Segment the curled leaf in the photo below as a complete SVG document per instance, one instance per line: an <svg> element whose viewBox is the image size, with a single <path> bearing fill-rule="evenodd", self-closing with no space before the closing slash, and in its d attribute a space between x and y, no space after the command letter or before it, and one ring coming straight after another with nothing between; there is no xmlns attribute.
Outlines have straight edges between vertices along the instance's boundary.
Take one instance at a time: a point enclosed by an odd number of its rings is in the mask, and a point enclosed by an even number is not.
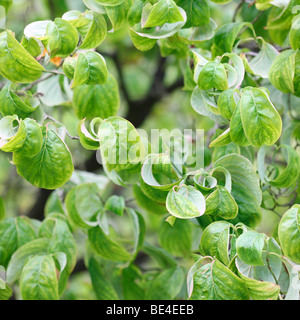
<svg viewBox="0 0 300 320"><path fill-rule="evenodd" d="M201 192L197 190L192 186L180 185L179 187L175 186L169 193L167 197L166 204L169 213L178 218L185 219L189 219L193 218L198 217L204 214L206 206L204 197Z"/></svg>

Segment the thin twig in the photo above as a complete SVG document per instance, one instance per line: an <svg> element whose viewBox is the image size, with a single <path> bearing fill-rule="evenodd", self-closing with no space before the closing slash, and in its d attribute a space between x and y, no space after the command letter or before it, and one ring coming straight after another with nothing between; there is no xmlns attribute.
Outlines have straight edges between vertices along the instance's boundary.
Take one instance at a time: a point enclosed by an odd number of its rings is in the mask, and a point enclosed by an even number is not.
<svg viewBox="0 0 300 320"><path fill-rule="evenodd" d="M55 75L53 74L48 75L47 77L43 78L41 78L33 82L28 86L23 89L25 91L31 90L33 87L39 83L47 80L53 76Z"/></svg>
<svg viewBox="0 0 300 320"><path fill-rule="evenodd" d="M75 140L80 140L80 138L76 136L72 136L65 127L66 136L67 135L70 139ZM44 119L44 121L48 119L54 122L60 123L56 119L49 115L45 114Z"/></svg>
<svg viewBox="0 0 300 320"><path fill-rule="evenodd" d="M46 73L50 73L54 75L64 75L65 77L65 74L61 72L54 70L45 70L42 72Z"/></svg>
<svg viewBox="0 0 300 320"><path fill-rule="evenodd" d="M260 17L264 14L264 11L262 11L250 22L252 25L258 21Z"/></svg>
<svg viewBox="0 0 300 320"><path fill-rule="evenodd" d="M235 10L233 15L232 22L235 22L236 21L236 17L238 13L238 12L243 5L245 1L246 0L241 0Z"/></svg>

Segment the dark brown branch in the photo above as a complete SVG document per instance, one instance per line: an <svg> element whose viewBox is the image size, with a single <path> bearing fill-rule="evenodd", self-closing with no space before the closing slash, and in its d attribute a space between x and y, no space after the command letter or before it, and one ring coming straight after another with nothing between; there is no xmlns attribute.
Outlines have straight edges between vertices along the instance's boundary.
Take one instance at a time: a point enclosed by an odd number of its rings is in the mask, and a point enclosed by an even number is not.
<svg viewBox="0 0 300 320"><path fill-rule="evenodd" d="M48 0L48 4L50 12L51 19L54 20L56 16L56 10L54 0Z"/></svg>
<svg viewBox="0 0 300 320"><path fill-rule="evenodd" d="M50 12L51 20L53 20L57 17L61 17L64 12L68 11L68 7L66 1L64 0L48 0L48 5Z"/></svg>
<svg viewBox="0 0 300 320"><path fill-rule="evenodd" d="M79 259L77 262L77 263L72 273L72 274L76 274L80 272L86 271L87 269L85 263L83 259Z"/></svg>
<svg viewBox="0 0 300 320"><path fill-rule="evenodd" d="M235 10L233 15L232 22L235 22L236 21L236 17L239 11L243 5L245 1L246 0L241 0Z"/></svg>
<svg viewBox="0 0 300 320"><path fill-rule="evenodd" d="M164 96L171 93L178 88L183 87L183 79L179 79L173 84L168 87L165 86L163 82L164 82L165 70L166 58L161 57L158 62L158 66L153 78L152 84L148 93L145 98L136 101L132 101L129 106L128 112L126 117L128 121L129 121L136 127L140 127L151 112L155 104L161 100Z"/></svg>
<svg viewBox="0 0 300 320"><path fill-rule="evenodd" d="M123 72L123 68L122 68L120 59L118 54L116 53L112 55L111 56L116 66L119 76L120 85L123 95L125 99L129 106L131 103L131 99L128 92L126 87L125 80Z"/></svg>
<svg viewBox="0 0 300 320"><path fill-rule="evenodd" d="M36 202L31 209L27 215L30 218L39 220L43 220L44 215L44 211L45 205L48 199L48 198L52 192L52 190L40 189L37 196Z"/></svg>

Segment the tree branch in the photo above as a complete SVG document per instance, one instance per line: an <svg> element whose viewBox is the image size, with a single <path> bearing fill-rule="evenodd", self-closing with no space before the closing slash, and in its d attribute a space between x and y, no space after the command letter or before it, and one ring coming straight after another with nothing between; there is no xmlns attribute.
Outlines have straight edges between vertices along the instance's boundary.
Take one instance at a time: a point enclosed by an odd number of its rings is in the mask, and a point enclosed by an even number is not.
<svg viewBox="0 0 300 320"><path fill-rule="evenodd" d="M158 62L158 66L154 75L150 89L147 94L145 98L136 101L132 101L129 106L128 112L126 118L136 127L140 127L151 112L155 104L161 100L164 96L171 93L178 88L183 87L183 79L181 78L167 88L162 81L164 81L165 73L166 58L160 57Z"/></svg>
<svg viewBox="0 0 300 320"><path fill-rule="evenodd" d="M241 0L235 10L233 15L232 22L235 22L236 21L236 17L238 13L238 12L243 5L245 1L246 0Z"/></svg>
<svg viewBox="0 0 300 320"><path fill-rule="evenodd" d="M49 197L53 191L54 190L40 189L38 192L37 198L35 203L27 215L30 218L40 220L42 221L44 217L44 213L45 205Z"/></svg>

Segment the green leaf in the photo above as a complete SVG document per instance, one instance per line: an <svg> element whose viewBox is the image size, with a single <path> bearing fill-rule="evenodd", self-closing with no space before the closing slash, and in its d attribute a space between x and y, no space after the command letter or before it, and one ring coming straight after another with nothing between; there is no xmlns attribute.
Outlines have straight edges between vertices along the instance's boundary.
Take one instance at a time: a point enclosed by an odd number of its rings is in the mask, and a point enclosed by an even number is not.
<svg viewBox="0 0 300 320"><path fill-rule="evenodd" d="M230 235L230 229L233 225L225 221L212 222L208 227L206 227L202 234L200 243L200 247L199 247L201 254L211 256L216 258L221 261L225 264L229 264L229 252L228 254Z"/></svg>
<svg viewBox="0 0 300 320"><path fill-rule="evenodd" d="M280 46L284 45L285 40L288 38L288 34L292 23L293 16L298 13L297 7L298 3L299 5L298 0L292 0L281 5L279 6L273 6L268 16L267 24L265 28L267 29L272 41L280 45Z"/></svg>
<svg viewBox="0 0 300 320"><path fill-rule="evenodd" d="M118 84L113 75L109 74L108 79L106 83L102 85L83 85L75 88L73 101L75 112L78 118L81 119L85 118L90 119L97 117L103 118L104 119L116 115L119 109L120 101L119 93Z"/></svg>
<svg viewBox="0 0 300 320"><path fill-rule="evenodd" d="M133 185L133 193L139 207L145 210L150 213L159 215L166 214L167 210L165 206L165 201L167 194L165 195L164 199L164 203L161 203L157 201L157 199L154 200L147 196L142 190L140 186L136 184L137 185ZM158 191L159 195L162 191ZM153 194L152 191L151 194Z"/></svg>
<svg viewBox="0 0 300 320"><path fill-rule="evenodd" d="M187 15L187 21L185 25L184 24L184 28L197 27L209 24L210 12L209 7L206 1L207 0L180 0L176 2L178 6L184 9Z"/></svg>
<svg viewBox="0 0 300 320"><path fill-rule="evenodd" d="M17 115L21 118L25 118L29 116L40 104L38 99L29 94L25 92L18 91L19 95L11 89L11 84L6 84L0 92L0 111L3 116L12 115Z"/></svg>
<svg viewBox="0 0 300 320"><path fill-rule="evenodd" d="M240 236L239 236L236 243L236 247L237 253L240 259L245 263L249 265L264 265L264 264L262 260L262 253L265 243L265 235L254 231L247 231L249 232L245 232Z"/></svg>
<svg viewBox="0 0 300 320"><path fill-rule="evenodd" d="M192 294L190 298L192 300L249 300L249 292L246 286L242 280L220 262L218 260L214 260L198 269L194 274L193 279L193 289Z"/></svg>
<svg viewBox="0 0 300 320"><path fill-rule="evenodd" d="M95 2L100 4L104 6L114 6L122 4L125 0L94 0Z"/></svg>
<svg viewBox="0 0 300 320"><path fill-rule="evenodd" d="M8 283L12 285L20 276L23 268L26 262L31 256L38 255L46 254L48 249L49 243L49 239L41 238L30 241L22 246L13 254L8 266L7 271L6 278Z"/></svg>
<svg viewBox="0 0 300 320"><path fill-rule="evenodd" d="M210 143L209 147L211 148L216 147L221 147L227 145L232 142L231 141L230 128L229 128L226 130L221 134L214 140Z"/></svg>
<svg viewBox="0 0 300 320"><path fill-rule="evenodd" d="M13 162L17 167L17 172L28 181L35 186L39 188L52 189L58 188L65 184L70 179L74 169L70 152L66 145L54 131L46 127L42 127L43 141L42 149L35 155L28 155L23 153L22 150L13 153Z"/></svg>
<svg viewBox="0 0 300 320"><path fill-rule="evenodd" d="M251 145L258 147L265 145L273 145L280 137L282 129L282 121L280 116L267 95L263 90L256 88L250 88L250 87L243 90L240 102L242 125L247 139Z"/></svg>
<svg viewBox="0 0 300 320"><path fill-rule="evenodd" d="M48 23L46 31L46 35L48 36L47 44L48 50L52 57L60 57L64 58L71 54L77 46L78 42L78 35L77 31L73 25L67 21L60 18L56 18L53 23L52 21Z"/></svg>
<svg viewBox="0 0 300 320"><path fill-rule="evenodd" d="M101 124L102 120L101 118L94 118L90 123L88 130L85 125L86 119L81 120L78 124L77 129L78 134L80 139L80 143L81 143L83 147L89 150L98 150L100 147L99 137L98 137L95 128L96 130L96 125Z"/></svg>
<svg viewBox="0 0 300 320"><path fill-rule="evenodd" d="M41 21L35 21L27 25L24 30L24 34L27 39L37 39L42 41L43 40L47 40L46 32L48 23L52 21L49 20L45 20Z"/></svg>
<svg viewBox="0 0 300 320"><path fill-rule="evenodd" d="M236 202L227 189L222 186L217 186L217 189L210 194L206 199L206 214L215 215L222 218L227 220L236 218L236 217L238 213L238 206Z"/></svg>
<svg viewBox="0 0 300 320"><path fill-rule="evenodd" d="M120 29L126 25L128 12L131 7L133 3L133 0L125 0L124 2L119 5L115 6L105 6L106 12L111 22L113 27L113 31L116 31Z"/></svg>
<svg viewBox="0 0 300 320"><path fill-rule="evenodd" d="M8 263L11 257L16 250L25 244L37 238L33 228L29 222L25 218L21 217L17 217L13 218L6 219L0 222L0 246L6 248L6 255L5 260L0 260L0 265L7 266ZM3 199L2 201L2 207L3 205Z"/></svg>
<svg viewBox="0 0 300 320"><path fill-rule="evenodd" d="M70 102L72 99L72 92L69 86L69 82L67 78L62 75L57 76L47 78L47 76L43 76L43 81L39 82L37 86L37 90L40 94L39 98L41 102L45 105L50 107L57 106L70 106Z"/></svg>
<svg viewBox="0 0 300 320"><path fill-rule="evenodd" d="M43 144L43 136L42 131L40 126L35 120L28 118L23 121L25 122L24 123L26 128L26 137L24 142L22 146L18 151L25 155L31 156L35 156L38 152L39 153L42 148Z"/></svg>
<svg viewBox="0 0 300 320"><path fill-rule="evenodd" d="M92 282L93 288L96 294L96 295L99 300L119 300L119 298L112 284L108 281L107 277L104 273L96 259L92 258L91 258L89 262L89 267L88 265L90 275Z"/></svg>
<svg viewBox="0 0 300 320"><path fill-rule="evenodd" d="M230 125L230 136L232 141L238 145L243 146L247 146L250 144L245 134L245 133L241 116L241 100L240 100L237 105L235 109L231 118Z"/></svg>
<svg viewBox="0 0 300 320"><path fill-rule="evenodd" d="M203 193L208 192L214 189L217 185L217 179L204 172L202 172L200 173L195 175L193 181L194 179L194 186L200 191L205 192Z"/></svg>
<svg viewBox="0 0 300 320"><path fill-rule="evenodd" d="M214 0L211 2L215 2L214 3L222 5L228 3L232 1L233 0Z"/></svg>
<svg viewBox="0 0 300 320"><path fill-rule="evenodd" d="M92 248L95 252L103 258L108 260L117 261L123 262L131 260L131 255L120 245L114 241L107 235L104 232L100 227L95 227L88 230L88 238Z"/></svg>
<svg viewBox="0 0 300 320"><path fill-rule="evenodd" d="M215 89L223 91L224 90L228 89L228 84L226 72L224 65L220 63L214 62L209 62L204 66L199 75L198 81L198 85L201 90L207 90L215 88Z"/></svg>
<svg viewBox="0 0 300 320"><path fill-rule="evenodd" d="M13 292L11 288L6 284L4 284L2 285L6 287L4 288L1 287L0 292L0 301L9 300L10 297L12 296ZM0 284L2 280L0 277Z"/></svg>
<svg viewBox="0 0 300 320"><path fill-rule="evenodd" d="M145 175L143 171L143 175L139 182L140 182L140 188L143 194L152 201L162 205L165 205L166 199L168 194L168 190L163 190L166 189L172 188L172 187L168 185L156 186L149 178L147 178L148 173L146 174ZM152 182L152 185L147 184ZM144 178L147 182L147 183L143 180ZM166 210L165 213L167 212Z"/></svg>
<svg viewBox="0 0 300 320"><path fill-rule="evenodd" d="M266 42L265 42L263 38L259 37L258 39L262 42L261 47L259 53L250 61L249 65L253 73L254 74L262 77L263 78L268 78L268 75L272 64L275 59L278 55L278 53L276 49L270 44Z"/></svg>
<svg viewBox="0 0 300 320"><path fill-rule="evenodd" d="M158 233L159 237L159 242L162 248L163 248L172 254L176 256L187 256L192 251L193 231L192 224L188 221L180 219L176 219L176 220L172 227L168 222L162 220Z"/></svg>
<svg viewBox="0 0 300 320"><path fill-rule="evenodd" d="M88 26L88 20L89 19L85 18L85 13L81 13L80 11L76 10L70 10L63 14L62 19L67 21L73 25L74 27L79 29L80 31L82 27L84 31L84 26L85 28L87 24Z"/></svg>
<svg viewBox="0 0 300 320"><path fill-rule="evenodd" d="M154 246L146 242L141 250L145 253L150 257L154 259L158 263L161 268L166 269L173 268L171 267L177 266L177 263L174 257L162 248Z"/></svg>
<svg viewBox="0 0 300 320"><path fill-rule="evenodd" d="M296 267L296 271L295 269L295 264L291 261L283 257L282 260L284 264L283 273L279 276L282 278L283 276L284 284L284 288L286 288L287 292L285 298L285 300L299 300L300 296L300 293L297 285L295 286L295 282L297 283L296 284L299 283L297 278L299 274Z"/></svg>
<svg viewBox="0 0 300 320"><path fill-rule="evenodd" d="M298 14L293 20L289 35L289 39L291 47L295 50L300 49L300 30L299 26L300 22L300 14Z"/></svg>
<svg viewBox="0 0 300 320"><path fill-rule="evenodd" d="M13 3L13 0L1 0L0 3L0 5L4 7L6 11L6 14L12 5Z"/></svg>
<svg viewBox="0 0 300 320"><path fill-rule="evenodd" d="M149 28L153 27L160 26L166 23L175 23L179 21L183 21L184 20L176 4L173 0L160 0L152 6L149 2L143 9L142 18L142 28Z"/></svg>
<svg viewBox="0 0 300 320"><path fill-rule="evenodd" d="M68 213L69 218L77 227L88 229L98 224L97 219L98 214L103 210L103 204L100 197L98 188L96 184L92 183L85 183L87 184L82 184L71 189L68 193L66 197L65 203L66 209Z"/></svg>
<svg viewBox="0 0 300 320"><path fill-rule="evenodd" d="M228 170L231 175L232 181L232 189L231 193L239 207L238 217L234 220L237 222L242 222L251 227L253 227L261 220L261 211L260 206L262 199L262 192L259 183L259 179L253 166L249 160L242 156L237 154L229 154L219 159L214 163L213 167L221 166Z"/></svg>
<svg viewBox="0 0 300 320"><path fill-rule="evenodd" d="M166 205L169 213L174 216L181 219L189 219L193 218L198 217L204 214L206 206L204 197L201 192L197 190L191 186L187 186L183 184L183 185L173 187L173 188L168 194L166 202Z"/></svg>
<svg viewBox="0 0 300 320"><path fill-rule="evenodd" d="M237 88L240 87L244 79L245 73L245 69L243 61L237 54L233 53L226 53L222 56L221 61L225 58L229 58L229 62L223 64L227 72L228 84L229 87Z"/></svg>
<svg viewBox="0 0 300 320"><path fill-rule="evenodd" d="M150 287L146 293L146 300L172 300L176 298L180 291L183 285L184 281L184 275L182 269L177 266L166 270L159 274L152 282Z"/></svg>
<svg viewBox="0 0 300 320"><path fill-rule="evenodd" d="M129 30L129 34L132 41L134 45L138 50L143 51L147 51L153 48L155 45L157 41L156 39L150 39L146 37L140 36L133 31L131 30Z"/></svg>
<svg viewBox="0 0 300 320"><path fill-rule="evenodd" d="M277 300L278 297L280 292L280 286L279 286L274 283L253 279L247 270L249 270L249 266L244 263L244 262L237 258L236 261L236 267L237 267L240 278L244 281L245 285L248 287L250 295L253 300Z"/></svg>
<svg viewBox="0 0 300 320"><path fill-rule="evenodd" d="M125 202L124 198L119 196L113 195L105 202L105 209L110 211L120 216L122 216L124 212L125 206Z"/></svg>
<svg viewBox="0 0 300 320"><path fill-rule="evenodd" d="M26 39L28 38L24 37L23 36L21 43L21 44L28 53L34 57L36 57L43 53L42 52L41 47L40 47L38 42L37 39L33 38Z"/></svg>
<svg viewBox="0 0 300 320"><path fill-rule="evenodd" d="M225 53L228 52L232 52L232 49L236 39L241 30L245 27L249 27L253 32L254 33L253 25L247 22L234 22L236 23L231 23L225 24L220 27L215 34L213 41L213 45L212 50L213 57L220 56Z"/></svg>
<svg viewBox="0 0 300 320"><path fill-rule="evenodd" d="M73 270L76 264L77 256L77 250L76 243L71 232L67 223L63 220L50 215L43 221L40 227L39 232L39 236L45 238L49 238L50 240L48 248L48 253L54 254L61 253L65 253L67 259L66 264L64 271L69 275Z"/></svg>
<svg viewBox="0 0 300 320"><path fill-rule="evenodd" d="M120 117L110 117L101 123L98 134L100 139L100 147L102 160L104 165L104 169L109 178L115 183L123 186L129 183L136 183L139 177L141 162L145 156L145 147L138 132L130 122Z"/></svg>
<svg viewBox="0 0 300 320"><path fill-rule="evenodd" d="M101 55L95 52L89 51L85 53L80 53L78 57L74 72L74 79L72 87L76 87L85 84L91 85L95 85L99 84L102 85L106 83L108 77L108 73L105 60Z"/></svg>
<svg viewBox="0 0 300 320"><path fill-rule="evenodd" d="M27 132L26 133L26 128L25 124L23 120L19 120L17 116L6 116L0 120L0 149L5 152L12 152L16 151L22 147L25 141Z"/></svg>
<svg viewBox="0 0 300 320"><path fill-rule="evenodd" d="M86 7L95 12L105 14L106 12L105 7L98 2L96 1L98 0L83 0L83 1L86 6ZM120 0L122 1L124 0Z"/></svg>
<svg viewBox="0 0 300 320"><path fill-rule="evenodd" d="M77 62L77 57L67 57L64 61L63 66L63 70L65 74L69 79L73 79L74 78L74 74Z"/></svg>
<svg viewBox="0 0 300 320"><path fill-rule="evenodd" d="M269 72L269 78L274 87L281 91L285 93L294 93L294 83L293 83L295 75L295 66L296 52L293 50L286 50L276 57L276 59L274 60Z"/></svg>
<svg viewBox="0 0 300 320"><path fill-rule="evenodd" d="M85 15L85 16L89 21L88 28L85 28L88 30L84 30L83 35L83 40L80 46L80 49L92 49L98 47L104 40L107 34L107 25L105 20L103 16L102 15L95 12L91 12L87 11Z"/></svg>
<svg viewBox="0 0 300 320"><path fill-rule="evenodd" d="M224 118L231 119L232 116L235 109L239 98L238 94L239 96L238 90L234 89L229 89L224 91L220 94L220 95L218 99L218 108L221 114Z"/></svg>
<svg viewBox="0 0 300 320"><path fill-rule="evenodd" d="M61 197L59 191L56 190L55 192L54 190L48 198L45 207L45 216L46 216L52 213L59 213L64 214L64 210Z"/></svg>
<svg viewBox="0 0 300 320"><path fill-rule="evenodd" d="M299 249L300 245L300 205L295 205L285 213L282 218L279 225L278 229L278 233L281 246L283 251L285 255L296 263L300 264L300 253Z"/></svg>
<svg viewBox="0 0 300 320"><path fill-rule="evenodd" d="M211 171L211 175L215 177L218 181L218 184L225 187L225 190L226 188L228 192L231 192L232 188L232 181L230 172L225 168L220 166L221 167L214 167Z"/></svg>
<svg viewBox="0 0 300 320"><path fill-rule="evenodd" d="M164 23L163 25L157 26L150 28L142 28L141 22L142 14L142 10L144 3L143 1L138 1L136 6L142 5L137 9L133 6L129 12L128 19L129 25L132 31L133 31L138 35L142 37L146 37L150 39L163 39L169 37L173 35L181 29L184 25L186 21L186 15L185 11L181 8L177 7L180 13L182 18L178 21L171 23ZM169 1L171 0L164 0Z"/></svg>
<svg viewBox="0 0 300 320"><path fill-rule="evenodd" d="M222 124L228 124L228 121L221 116L216 102L215 101L214 96L210 96L207 91L201 90L200 90L198 86L196 86L192 94L191 99L191 103L192 107L198 114L203 115L208 117L215 122Z"/></svg>
<svg viewBox="0 0 300 320"><path fill-rule="evenodd" d="M140 286L138 282L142 279L142 275L140 270L136 266L131 264L129 267L122 269L122 283L123 299L126 300L143 300L145 295L145 290Z"/></svg>
<svg viewBox="0 0 300 320"><path fill-rule="evenodd" d="M271 179L266 175L265 157L268 147L264 147L260 148L257 156L258 166L258 171L261 179L264 183L268 183L273 186L279 188L288 188L295 184L298 180L300 173L300 161L299 157L297 153L291 146L287 145L278 146L276 150L283 148L285 149L287 156L287 166L281 171L277 170L276 176Z"/></svg>
<svg viewBox="0 0 300 320"><path fill-rule="evenodd" d="M145 222L143 216L135 210L131 208L126 208L126 212L129 217L133 232L133 247L131 250L134 259L142 247L143 246L146 230Z"/></svg>
<svg viewBox="0 0 300 320"><path fill-rule="evenodd" d="M0 74L4 77L13 82L24 83L29 83L35 81L41 77L42 73L45 69L31 56L13 36L9 31L5 31L0 34Z"/></svg>
<svg viewBox="0 0 300 320"><path fill-rule="evenodd" d="M57 281L55 264L53 258L49 255L44 255L40 256L31 257L25 265L21 275L20 282L20 287L21 293L23 300L59 300L58 289L58 285Z"/></svg>
<svg viewBox="0 0 300 320"><path fill-rule="evenodd" d="M255 266L246 264L238 258L236 260L236 266L238 267L238 271L242 273L246 277L260 281L263 281L276 284L279 283L279 279L283 266L281 259L282 253L280 247L276 241L272 238L268 238L263 251L262 256L263 265L259 265ZM244 232L248 232L245 228L241 227L244 229Z"/></svg>
<svg viewBox="0 0 300 320"><path fill-rule="evenodd" d="M239 146L232 142L225 146L219 147L214 148L212 157L212 161L213 163L217 161L220 158L228 154L233 154L231 153L239 154L241 153L240 148Z"/></svg>

